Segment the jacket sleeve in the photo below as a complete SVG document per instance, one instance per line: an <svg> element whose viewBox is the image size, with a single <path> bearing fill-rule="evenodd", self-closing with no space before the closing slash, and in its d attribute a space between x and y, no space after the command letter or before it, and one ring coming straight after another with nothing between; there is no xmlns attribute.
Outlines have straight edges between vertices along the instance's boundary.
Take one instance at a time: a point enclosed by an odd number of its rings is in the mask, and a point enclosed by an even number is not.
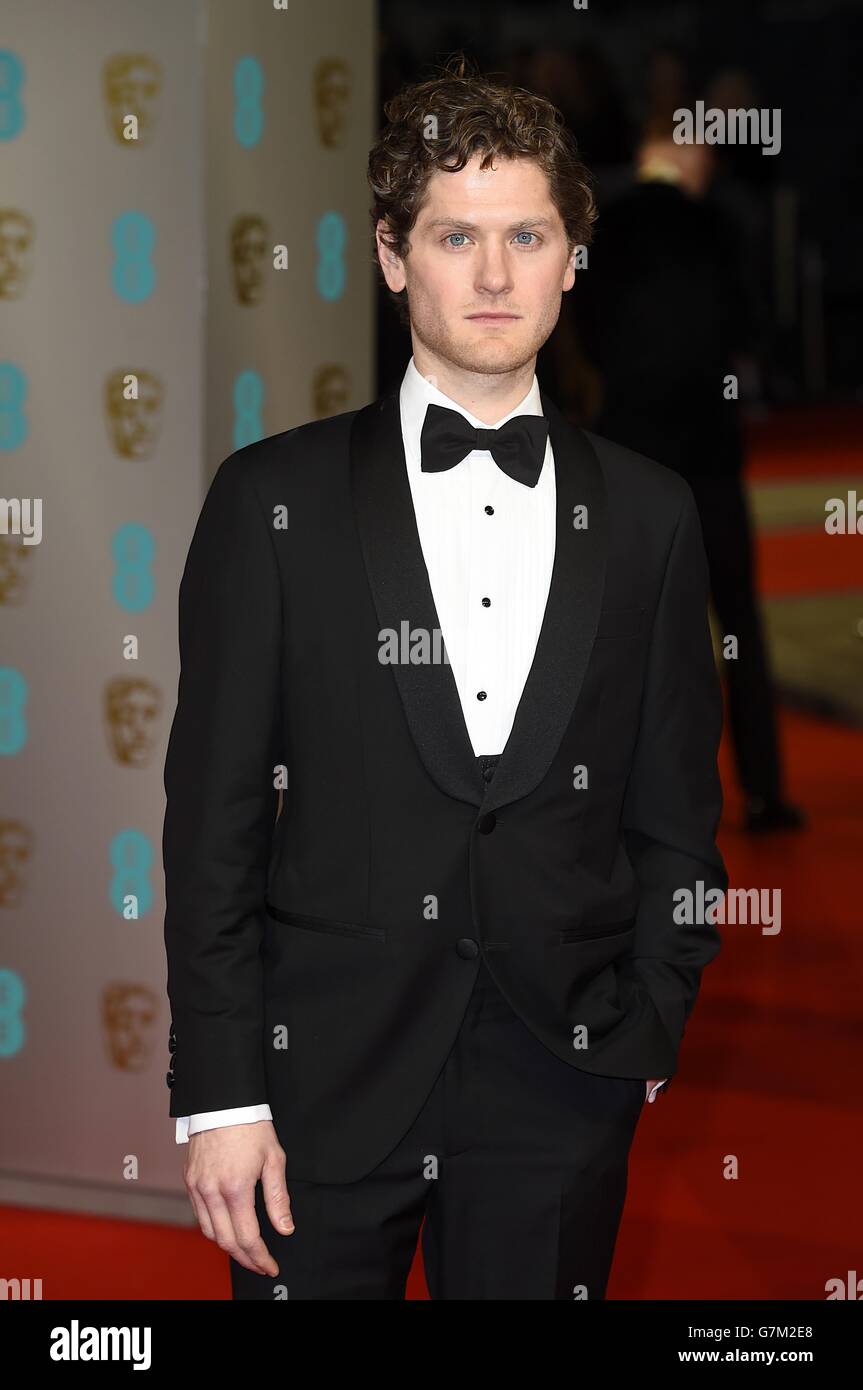
<svg viewBox="0 0 863 1390"><path fill-rule="evenodd" d="M190 546L179 592L180 673L177 706L169 738L164 775L167 799L163 831L163 854L166 894L165 938L172 1023L171 1117L266 1102L263 1058L261 945L270 850L278 802L273 771L280 758L281 590L272 532L241 451L223 461L208 491Z"/></svg>
<svg viewBox="0 0 863 1390"><path fill-rule="evenodd" d="M681 480L684 494L652 626L636 747L622 810L623 838L640 890L633 943L623 969L644 983L676 1051L698 992L702 969L720 951L720 933L711 920L698 920L698 906L711 889L727 890L728 877L715 839L723 802L717 760L723 713L721 689L714 658L708 619L708 575L700 523L691 489ZM679 924L680 889L691 893L696 915L693 924Z"/></svg>

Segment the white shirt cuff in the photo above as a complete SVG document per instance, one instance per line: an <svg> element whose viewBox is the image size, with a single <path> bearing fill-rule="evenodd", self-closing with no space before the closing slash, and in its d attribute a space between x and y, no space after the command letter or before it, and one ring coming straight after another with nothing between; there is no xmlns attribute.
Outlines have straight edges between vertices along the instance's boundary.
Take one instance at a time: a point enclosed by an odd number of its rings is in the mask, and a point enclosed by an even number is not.
<svg viewBox="0 0 863 1390"><path fill-rule="evenodd" d="M176 1118L175 1140L177 1144L188 1142L189 1137L204 1130L272 1119L272 1113L268 1103L259 1105L238 1107L208 1112L203 1112Z"/></svg>
<svg viewBox="0 0 863 1390"><path fill-rule="evenodd" d="M647 1098L648 1103L653 1102L660 1089L669 1078L665 1078L655 1084L653 1088L648 1095Z"/></svg>

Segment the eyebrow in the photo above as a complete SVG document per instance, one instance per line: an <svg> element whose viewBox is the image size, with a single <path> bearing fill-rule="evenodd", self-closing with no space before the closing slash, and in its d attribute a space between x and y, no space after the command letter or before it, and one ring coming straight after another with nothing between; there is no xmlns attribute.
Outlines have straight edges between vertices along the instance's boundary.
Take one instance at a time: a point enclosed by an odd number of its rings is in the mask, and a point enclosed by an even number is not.
<svg viewBox="0 0 863 1390"><path fill-rule="evenodd" d="M426 224L427 229L434 229L440 227L449 227L453 229L473 231L483 230L477 224L462 219L441 217L433 220ZM528 218L512 224L506 229L510 231L527 230L540 227L545 228L553 227L553 222L546 218Z"/></svg>

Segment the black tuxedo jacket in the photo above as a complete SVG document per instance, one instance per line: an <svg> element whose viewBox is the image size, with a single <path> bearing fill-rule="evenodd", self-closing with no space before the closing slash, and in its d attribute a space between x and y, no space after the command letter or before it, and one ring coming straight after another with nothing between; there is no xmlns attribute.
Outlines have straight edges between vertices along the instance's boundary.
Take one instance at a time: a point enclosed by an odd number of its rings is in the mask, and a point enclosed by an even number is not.
<svg viewBox="0 0 863 1390"><path fill-rule="evenodd" d="M571 425L543 393L556 469L556 555L540 637L512 730L491 784L480 776L449 663L382 664L382 630L434 632L439 626L415 521L395 391L362 409L299 427L240 449L220 464L193 536L180 590L181 681L165 767L166 942L172 1022L171 1116L268 1101L292 1177L346 1183L368 1174L402 1136L422 1105L453 1043L482 957L515 1011L545 1045L572 1066L603 1075L655 1078L672 1075L703 967L720 949L715 925L676 925L674 892L727 887L727 876L714 840L722 802L716 764L722 705L707 621L707 578L699 522L690 488L676 473ZM278 767L288 771L279 815Z"/></svg>

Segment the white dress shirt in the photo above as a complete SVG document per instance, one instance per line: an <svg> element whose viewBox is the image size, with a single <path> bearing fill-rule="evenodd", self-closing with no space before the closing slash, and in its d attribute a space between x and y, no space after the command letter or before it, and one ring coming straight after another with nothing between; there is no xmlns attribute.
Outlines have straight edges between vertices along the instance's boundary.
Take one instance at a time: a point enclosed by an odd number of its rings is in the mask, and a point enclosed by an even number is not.
<svg viewBox="0 0 863 1390"><path fill-rule="evenodd" d="M556 537L556 488L552 445L548 439L539 481L532 489L501 471L488 450L472 450L458 465L443 472L421 472L420 438L427 407L431 402L459 412L476 428L498 428L517 414L543 414L537 377L521 402L491 427L445 395L420 374L411 358L400 388L400 413L406 465L421 546L444 643L475 755L501 753L512 729L516 711L533 660L550 588ZM271 1119L270 1107L264 1104L196 1114L176 1120L177 1143L204 1129ZM652 1101L663 1082L656 1083L648 1099Z"/></svg>

